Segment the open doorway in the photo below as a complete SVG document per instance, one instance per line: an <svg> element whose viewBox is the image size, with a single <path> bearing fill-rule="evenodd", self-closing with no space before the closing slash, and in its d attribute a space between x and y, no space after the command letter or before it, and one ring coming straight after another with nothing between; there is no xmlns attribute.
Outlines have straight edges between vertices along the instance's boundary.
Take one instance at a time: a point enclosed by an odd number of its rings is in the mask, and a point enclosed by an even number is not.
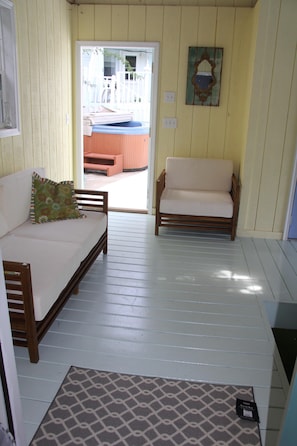
<svg viewBox="0 0 297 446"><path fill-rule="evenodd" d="M158 43L112 42L77 42L77 85L78 97L77 108L77 149L76 153L77 181L80 187L109 191L109 209L152 213L152 201L156 116L158 49Z"/></svg>

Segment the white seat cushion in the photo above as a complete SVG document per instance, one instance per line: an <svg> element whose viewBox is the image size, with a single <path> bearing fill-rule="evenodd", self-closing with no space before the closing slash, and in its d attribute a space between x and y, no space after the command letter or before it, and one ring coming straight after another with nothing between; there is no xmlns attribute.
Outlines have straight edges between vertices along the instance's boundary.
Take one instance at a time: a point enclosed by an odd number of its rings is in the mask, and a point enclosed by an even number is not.
<svg viewBox="0 0 297 446"><path fill-rule="evenodd" d="M160 207L160 212L162 213L197 216L218 217L231 218L233 215L233 202L229 192L185 190L181 190L165 188L161 196Z"/></svg>
<svg viewBox="0 0 297 446"><path fill-rule="evenodd" d="M81 248L80 256L83 260L106 230L107 220L107 216L102 212L83 211L87 218L57 221L41 224L34 224L29 220L9 233L22 238L29 238L37 240L43 240L61 242L65 243L67 242L79 244Z"/></svg>

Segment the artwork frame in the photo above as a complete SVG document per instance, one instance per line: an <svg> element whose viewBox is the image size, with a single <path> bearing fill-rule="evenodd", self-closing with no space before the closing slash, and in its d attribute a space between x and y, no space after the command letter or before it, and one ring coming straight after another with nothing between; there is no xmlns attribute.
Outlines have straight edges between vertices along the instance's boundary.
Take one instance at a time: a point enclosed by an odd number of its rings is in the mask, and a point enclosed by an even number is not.
<svg viewBox="0 0 297 446"><path fill-rule="evenodd" d="M189 47L188 54L187 80L186 91L186 105L217 106L220 104L220 97L223 57L223 53L224 49L220 47Z"/></svg>

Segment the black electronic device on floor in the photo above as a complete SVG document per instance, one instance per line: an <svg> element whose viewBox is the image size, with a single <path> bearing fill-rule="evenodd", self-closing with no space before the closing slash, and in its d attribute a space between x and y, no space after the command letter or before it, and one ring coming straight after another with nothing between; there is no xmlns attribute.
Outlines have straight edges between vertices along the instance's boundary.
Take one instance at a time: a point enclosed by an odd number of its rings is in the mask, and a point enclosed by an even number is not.
<svg viewBox="0 0 297 446"><path fill-rule="evenodd" d="M244 400L237 398L236 403L236 412L239 417L245 420L253 421L255 422L259 422L259 418L257 406L255 402L249 401Z"/></svg>

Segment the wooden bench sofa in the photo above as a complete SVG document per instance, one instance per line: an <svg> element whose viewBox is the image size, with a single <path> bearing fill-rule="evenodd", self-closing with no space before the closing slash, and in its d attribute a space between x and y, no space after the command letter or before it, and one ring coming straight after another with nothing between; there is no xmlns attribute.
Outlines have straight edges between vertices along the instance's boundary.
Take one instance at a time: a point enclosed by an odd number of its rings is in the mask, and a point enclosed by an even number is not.
<svg viewBox="0 0 297 446"><path fill-rule="evenodd" d="M168 157L166 161L166 167L161 173L156 183L156 206L155 235L159 235L159 227L166 227L216 232L221 231L230 234L231 240L235 240L239 208L240 190L239 182L233 172L233 164L232 160L173 157Z"/></svg>
<svg viewBox="0 0 297 446"><path fill-rule="evenodd" d="M32 177L33 171L37 171L40 175L44 174L44 169L30 169L0 178L1 203L0 220L0 248L2 253L4 273L13 340L15 345L28 347L30 361L36 363L39 359L39 353L38 344L71 294L78 292L79 283L89 268L101 252L107 253L108 228L107 224L108 210L108 193L104 192L76 189L75 197L79 212L83 214L84 218L70 219L54 221L41 224L33 224L29 217L31 201Z"/></svg>

